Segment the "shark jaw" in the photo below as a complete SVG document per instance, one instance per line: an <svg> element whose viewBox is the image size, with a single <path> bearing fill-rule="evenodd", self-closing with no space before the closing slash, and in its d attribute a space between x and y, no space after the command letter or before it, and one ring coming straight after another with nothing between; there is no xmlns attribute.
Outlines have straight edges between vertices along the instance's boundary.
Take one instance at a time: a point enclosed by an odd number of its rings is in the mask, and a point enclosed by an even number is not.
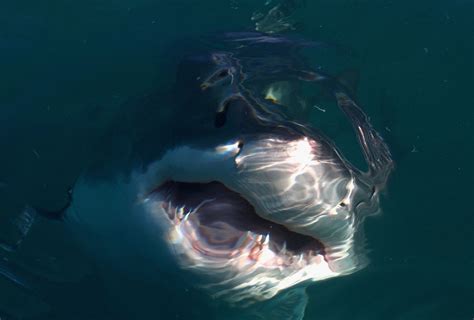
<svg viewBox="0 0 474 320"><path fill-rule="evenodd" d="M267 300L284 290L302 283L317 281L352 273L363 265L363 255L356 254L354 240L357 224L354 211L354 199L357 192L354 178L337 156L328 152L324 145L308 137L285 137L273 135L264 135L245 138L211 148L203 149L182 146L169 151L157 162L151 165L146 173L140 173L142 204L164 230L163 240L174 255L181 267L205 276L208 280L205 286L215 295L231 302Z"/></svg>

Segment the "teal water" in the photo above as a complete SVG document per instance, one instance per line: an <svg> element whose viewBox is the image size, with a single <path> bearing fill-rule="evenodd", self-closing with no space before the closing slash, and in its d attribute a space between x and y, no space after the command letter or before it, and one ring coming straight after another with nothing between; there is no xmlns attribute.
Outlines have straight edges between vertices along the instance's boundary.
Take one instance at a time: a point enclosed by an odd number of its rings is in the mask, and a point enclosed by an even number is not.
<svg viewBox="0 0 474 320"><path fill-rule="evenodd" d="M472 319L474 315L474 241L474 212L470 203L473 196L473 106L472 89L474 81L474 3L470 1L384 1L308 0L288 18L293 30L280 31L340 46L351 58L335 60L335 69L348 66L357 69L361 76L357 96L361 104L392 150L396 166L382 199L382 214L364 221L370 262L367 268L352 275L310 285L305 319ZM0 149L0 237L12 238L11 223L25 204L58 209L66 202L65 191L99 151L98 140L108 137L108 128L135 111L127 102L147 92L170 87L176 78L177 52L184 50L198 37L215 32L255 29L254 12L266 13L279 2L251 1L91 1L4 2L0 14ZM175 311L146 310L142 312L120 307L120 300L105 299L116 294L96 277L95 268L57 223L42 221L22 246L20 263L15 268L4 271L0 280L0 319L169 319L190 316L180 306L190 310L202 303L197 293L183 293L182 301L170 301ZM130 280L125 273L123 281L112 286L118 290L139 292L136 299L153 304L153 299L167 299L166 290ZM10 280L18 272L29 275L17 281L33 282L44 273L57 281L41 292L49 292L48 300L57 301L54 308ZM338 138L349 153L356 153L358 149L342 133ZM193 317L210 319L205 312ZM2 253L2 258L9 258L12 253ZM281 24L265 26L271 30Z"/></svg>

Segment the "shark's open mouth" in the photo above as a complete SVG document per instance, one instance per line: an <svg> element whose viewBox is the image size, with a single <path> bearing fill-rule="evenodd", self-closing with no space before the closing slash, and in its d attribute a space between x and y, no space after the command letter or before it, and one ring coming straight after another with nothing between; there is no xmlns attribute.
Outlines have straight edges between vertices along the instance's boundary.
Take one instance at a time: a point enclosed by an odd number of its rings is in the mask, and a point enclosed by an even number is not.
<svg viewBox="0 0 474 320"><path fill-rule="evenodd" d="M167 201L161 202L169 219L175 226L183 240L191 244L190 250L195 250L194 255L202 255L210 259L229 259L240 257L244 263L247 258L249 264L256 261L269 268L286 267L294 265L299 267L315 263L320 263L324 253L324 245L316 238L291 231L283 225L275 223L260 217L250 203L241 195L228 189L222 184L218 182L202 183L184 183L168 181L155 190Z"/></svg>

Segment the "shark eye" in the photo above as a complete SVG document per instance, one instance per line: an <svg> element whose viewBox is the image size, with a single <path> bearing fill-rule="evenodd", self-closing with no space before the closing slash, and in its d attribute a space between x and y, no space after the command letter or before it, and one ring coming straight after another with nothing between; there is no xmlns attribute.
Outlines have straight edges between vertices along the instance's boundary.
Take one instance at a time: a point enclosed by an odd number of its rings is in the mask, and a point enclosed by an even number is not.
<svg viewBox="0 0 474 320"><path fill-rule="evenodd" d="M226 69L222 69L224 70L220 70L216 75L216 78L223 79L225 78L229 75L229 71Z"/></svg>

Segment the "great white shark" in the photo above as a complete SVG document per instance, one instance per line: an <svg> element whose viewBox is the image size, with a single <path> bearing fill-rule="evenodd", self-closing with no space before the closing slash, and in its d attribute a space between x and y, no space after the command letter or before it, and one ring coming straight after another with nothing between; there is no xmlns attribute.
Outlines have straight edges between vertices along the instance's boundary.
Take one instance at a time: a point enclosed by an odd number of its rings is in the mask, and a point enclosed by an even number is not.
<svg viewBox="0 0 474 320"><path fill-rule="evenodd" d="M104 158L78 178L70 193L71 201L65 209L54 212L36 209L37 215L58 220L99 260L104 256L103 271L126 264L135 251L145 250L158 275L166 269L180 270L180 281L199 290L233 310L226 319L303 319L308 298L304 289L311 283L354 273L368 264L362 227L365 218L380 212L379 199L393 166L390 151L357 102L348 81L312 68L299 49L318 45L310 41L254 32L226 33L205 50L185 57L180 64L175 86L168 98L169 105L163 106L159 97L140 99L136 109L146 105L149 123L133 130L139 132L121 155L104 151ZM335 144L310 123L307 110L311 102L306 89L329 92L354 129L367 164L367 170L362 170L350 163Z"/></svg>

